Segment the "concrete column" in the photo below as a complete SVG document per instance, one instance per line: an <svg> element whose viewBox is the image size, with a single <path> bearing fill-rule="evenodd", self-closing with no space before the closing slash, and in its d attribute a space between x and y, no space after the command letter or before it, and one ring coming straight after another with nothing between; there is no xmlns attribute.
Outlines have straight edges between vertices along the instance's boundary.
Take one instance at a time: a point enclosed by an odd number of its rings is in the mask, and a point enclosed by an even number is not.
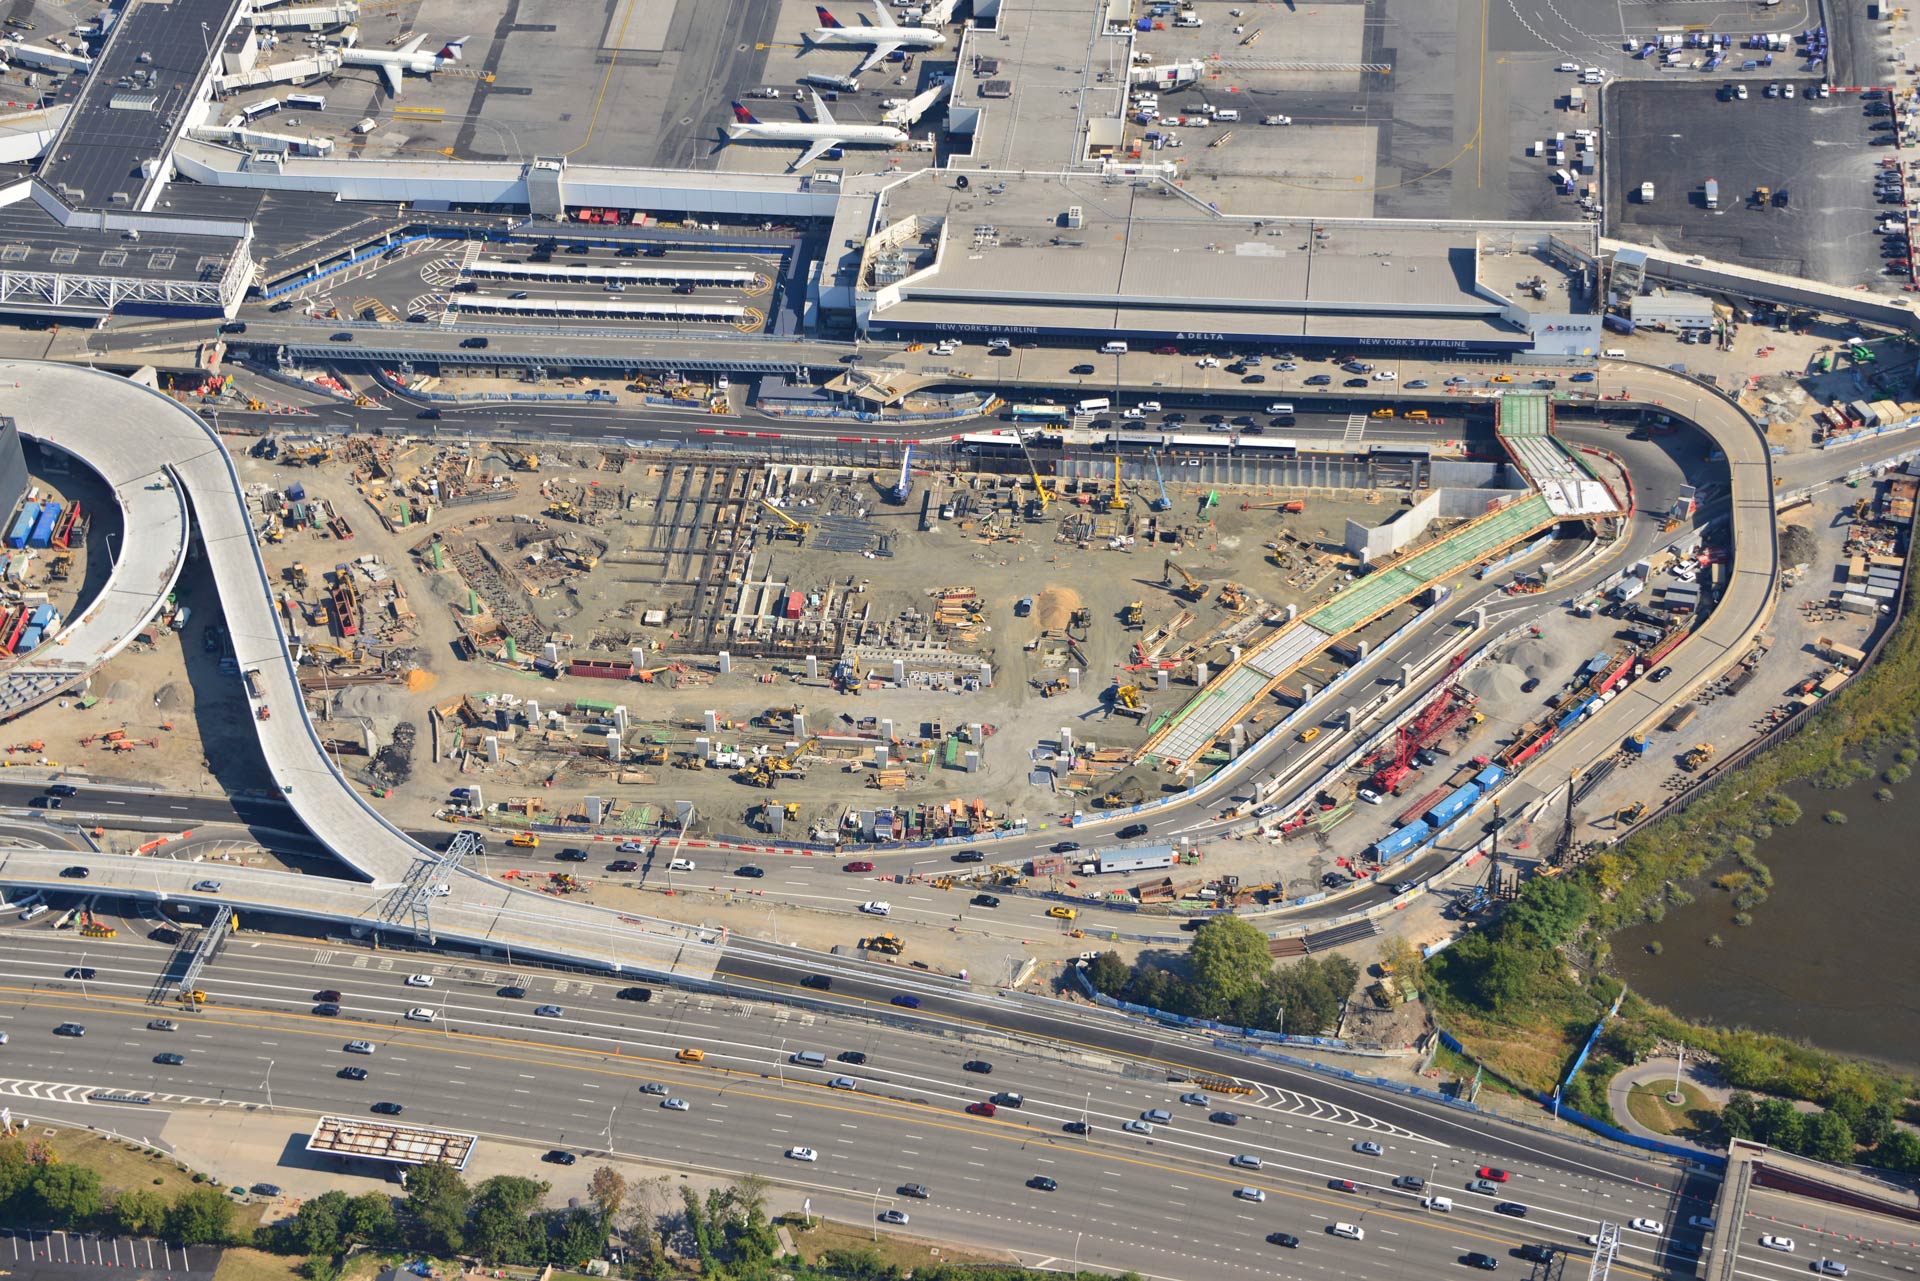
<svg viewBox="0 0 1920 1281"><path fill-rule="evenodd" d="M720 651L717 655L717 672L721 675L731 674L731 657L729 651Z"/></svg>
<svg viewBox="0 0 1920 1281"><path fill-rule="evenodd" d="M1246 744L1246 735L1244 723L1236 723L1231 727L1230 738L1230 753L1236 756L1244 751Z"/></svg>
<svg viewBox="0 0 1920 1281"><path fill-rule="evenodd" d="M993 683L991 663L981 662L978 669L980 684L985 687L991 687Z"/></svg>
<svg viewBox="0 0 1920 1281"><path fill-rule="evenodd" d="M1402 663L1401 668L1400 684L1404 688L1410 687L1412 683L1414 670L1413 665L1409 663Z"/></svg>
<svg viewBox="0 0 1920 1281"><path fill-rule="evenodd" d="M703 760L711 761L714 753L712 742L709 738L701 737L694 741L694 750Z"/></svg>
<svg viewBox="0 0 1920 1281"><path fill-rule="evenodd" d="M1301 704L1302 706L1311 701L1316 694L1318 687L1311 684L1304 684L1302 688L1302 697Z"/></svg>
<svg viewBox="0 0 1920 1281"><path fill-rule="evenodd" d="M1238 645L1234 645L1230 647L1230 658L1236 662L1242 657L1242 648Z"/></svg>
<svg viewBox="0 0 1920 1281"><path fill-rule="evenodd" d="M1369 642L1362 640L1356 640L1353 644L1355 655L1355 661L1356 665L1367 658L1370 648Z"/></svg>
<svg viewBox="0 0 1920 1281"><path fill-rule="evenodd" d="M969 750L964 755L964 768L966 772L971 773L978 772L981 767L981 753L977 750Z"/></svg>
<svg viewBox="0 0 1920 1281"><path fill-rule="evenodd" d="M1296 604L1291 603L1286 606L1285 615L1287 621L1291 622L1297 618L1298 609Z"/></svg>
<svg viewBox="0 0 1920 1281"><path fill-rule="evenodd" d="M686 830L693 820L696 810L695 803L688 801L678 800L673 802L675 813L676 826L682 831Z"/></svg>
<svg viewBox="0 0 1920 1281"><path fill-rule="evenodd" d="M542 658L549 666L557 666L559 661L558 643L548 642L542 646Z"/></svg>
<svg viewBox="0 0 1920 1281"><path fill-rule="evenodd" d="M892 719L883 718L879 722L879 730L881 739L889 744L894 737L894 723Z"/></svg>
<svg viewBox="0 0 1920 1281"><path fill-rule="evenodd" d="M1166 669L1162 668L1157 670L1155 674L1156 680L1156 690L1164 691L1169 688L1169 673Z"/></svg>
<svg viewBox="0 0 1920 1281"><path fill-rule="evenodd" d="M623 734L617 729L609 728L605 735L605 746L609 760L618 761L623 754Z"/></svg>
<svg viewBox="0 0 1920 1281"><path fill-rule="evenodd" d="M644 643L633 645L630 649L630 662L636 670L644 669L645 665L646 649Z"/></svg>
<svg viewBox="0 0 1920 1281"><path fill-rule="evenodd" d="M469 788L469 798L468 803L471 808L477 811L484 812L486 808L481 787L472 784Z"/></svg>
<svg viewBox="0 0 1920 1281"><path fill-rule="evenodd" d="M1061 755L1071 757L1073 750L1073 737L1071 729L1063 726L1059 728L1057 739Z"/></svg>
<svg viewBox="0 0 1920 1281"><path fill-rule="evenodd" d="M717 723L717 710L709 709L703 712L703 730L709 734L716 733L718 728Z"/></svg>
<svg viewBox="0 0 1920 1281"><path fill-rule="evenodd" d="M584 800L584 809L587 822L596 825L603 821L604 815L604 804L602 798L595 796L586 796Z"/></svg>
<svg viewBox="0 0 1920 1281"><path fill-rule="evenodd" d="M1487 614L1484 606L1477 606L1474 611L1473 615L1474 629L1481 630L1485 628L1487 624Z"/></svg>
<svg viewBox="0 0 1920 1281"><path fill-rule="evenodd" d="M776 805L769 804L763 812L766 816L769 828L770 834L778 836L783 834L785 817L784 810Z"/></svg>
<svg viewBox="0 0 1920 1281"><path fill-rule="evenodd" d="M502 706L495 709L493 717L495 729L503 732L510 729L510 718L508 709Z"/></svg>
<svg viewBox="0 0 1920 1281"><path fill-rule="evenodd" d="M892 677L895 684L903 687L906 682L906 665L904 659L894 659L892 663Z"/></svg>
<svg viewBox="0 0 1920 1281"><path fill-rule="evenodd" d="M500 761L499 739L495 736L490 735L485 738L484 743L487 760L489 765L498 765Z"/></svg>
<svg viewBox="0 0 1920 1281"><path fill-rule="evenodd" d="M886 744L882 744L875 747L874 752L874 762L877 768L884 769L888 767L890 760L890 747Z"/></svg>
<svg viewBox="0 0 1920 1281"><path fill-rule="evenodd" d="M626 705L616 705L613 711L612 718L613 729L622 736L629 729L629 713Z"/></svg>
<svg viewBox="0 0 1920 1281"><path fill-rule="evenodd" d="M794 712L793 717L793 734L796 739L804 743L808 736L806 716L805 712Z"/></svg>
<svg viewBox="0 0 1920 1281"><path fill-rule="evenodd" d="M817 679L819 674L818 656L809 654L805 658L805 673L807 680Z"/></svg>
<svg viewBox="0 0 1920 1281"><path fill-rule="evenodd" d="M1203 662L1195 664L1195 681L1197 687L1204 687L1210 679L1210 671L1208 665Z"/></svg>
<svg viewBox="0 0 1920 1281"><path fill-rule="evenodd" d="M1069 690L1078 690L1080 686L1081 673L1078 667L1068 667L1066 677Z"/></svg>
<svg viewBox="0 0 1920 1281"><path fill-rule="evenodd" d="M541 720L541 706L538 700L529 700L523 705L527 721L530 727L538 727Z"/></svg>
<svg viewBox="0 0 1920 1281"><path fill-rule="evenodd" d="M984 733L982 723L969 723L968 728L970 741L977 746L982 746L984 742Z"/></svg>

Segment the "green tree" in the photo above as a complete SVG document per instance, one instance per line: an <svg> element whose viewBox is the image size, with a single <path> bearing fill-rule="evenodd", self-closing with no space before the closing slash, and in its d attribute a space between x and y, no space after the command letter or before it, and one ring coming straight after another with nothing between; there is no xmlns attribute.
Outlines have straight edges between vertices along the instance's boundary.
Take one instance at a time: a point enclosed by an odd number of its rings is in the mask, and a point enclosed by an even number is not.
<svg viewBox="0 0 1920 1281"><path fill-rule="evenodd" d="M346 1234L354 1243L378 1246L388 1246L398 1242L398 1227L392 1198L383 1192L368 1192L352 1198L345 1218Z"/></svg>
<svg viewBox="0 0 1920 1281"><path fill-rule="evenodd" d="M232 1235L232 1222L235 1209L233 1202L219 1189L208 1186L199 1186L183 1191L166 1215L166 1231L169 1238L182 1245L227 1243Z"/></svg>
<svg viewBox="0 0 1920 1281"><path fill-rule="evenodd" d="M25 1189L25 1205L28 1216L45 1222L78 1227L94 1221L103 1212L105 1201L98 1173L87 1167L64 1164L49 1164L36 1167Z"/></svg>
<svg viewBox="0 0 1920 1281"><path fill-rule="evenodd" d="M442 1163L435 1162L413 1167L408 1176L405 1209L418 1245L432 1253L451 1254L459 1250L463 1244L466 1212L472 1193L458 1171Z"/></svg>
<svg viewBox="0 0 1920 1281"><path fill-rule="evenodd" d="M1818 1160L1837 1165L1852 1165L1856 1158L1856 1145L1852 1131L1846 1120L1838 1112L1826 1111L1815 1116L1806 1127L1806 1154Z"/></svg>
<svg viewBox="0 0 1920 1281"><path fill-rule="evenodd" d="M1859 1120L1852 1125L1855 1138L1863 1147L1878 1147L1893 1130L1896 1114L1891 1102L1878 1098L1864 1110Z"/></svg>
<svg viewBox="0 0 1920 1281"><path fill-rule="evenodd" d="M546 1257L544 1244L545 1228L535 1217L550 1185L541 1181L512 1176L496 1176L481 1183L472 1194L467 1232L467 1247L490 1263L530 1263Z"/></svg>
<svg viewBox="0 0 1920 1281"><path fill-rule="evenodd" d="M1334 1030L1341 1010L1359 978L1359 971L1355 963L1341 955L1331 953L1320 957L1308 957L1276 970L1264 987L1268 1007L1260 1012L1262 1026L1270 1021L1276 1008L1284 1012L1282 1030L1292 1035L1322 1035Z"/></svg>
<svg viewBox="0 0 1920 1281"><path fill-rule="evenodd" d="M148 1189L135 1188L120 1193L115 1200L114 1216L118 1230L132 1236L149 1236L158 1233L164 1225L168 1205L161 1195Z"/></svg>
<svg viewBox="0 0 1920 1281"><path fill-rule="evenodd" d="M1752 1095L1742 1091L1734 1091L1730 1095L1720 1114L1720 1123L1725 1137L1729 1139L1754 1137L1757 1132L1758 1116L1758 1104Z"/></svg>
<svg viewBox="0 0 1920 1281"><path fill-rule="evenodd" d="M1902 1128L1893 1130L1877 1147L1874 1154L1875 1163L1889 1169L1909 1174L1920 1173L1920 1136L1909 1130Z"/></svg>
<svg viewBox="0 0 1920 1281"><path fill-rule="evenodd" d="M1117 952L1108 951L1100 954L1089 963L1084 974L1096 991L1113 996L1118 996L1125 992L1132 975L1132 970Z"/></svg>
<svg viewBox="0 0 1920 1281"><path fill-rule="evenodd" d="M24 1144L17 1140L0 1140L0 1207L12 1203L31 1181L35 1167L29 1158Z"/></svg>
<svg viewBox="0 0 1920 1281"><path fill-rule="evenodd" d="M1205 1017L1220 1018L1232 1017L1248 1008L1273 967L1266 935L1247 920L1232 914L1213 918L1198 930L1190 949L1195 997Z"/></svg>
<svg viewBox="0 0 1920 1281"><path fill-rule="evenodd" d="M345 1192L332 1190L304 1202L291 1221L286 1224L282 1233L290 1249L298 1253L313 1256L331 1256L340 1252L346 1244L343 1218L351 1201Z"/></svg>
<svg viewBox="0 0 1920 1281"><path fill-rule="evenodd" d="M1804 1150L1804 1123L1801 1115L1787 1099L1769 1098L1760 1105L1755 1134L1760 1141L1796 1153Z"/></svg>
<svg viewBox="0 0 1920 1281"><path fill-rule="evenodd" d="M546 1218L547 1256L554 1265L576 1270L589 1261L604 1256L608 1239L606 1220L596 1209L578 1207L553 1212Z"/></svg>

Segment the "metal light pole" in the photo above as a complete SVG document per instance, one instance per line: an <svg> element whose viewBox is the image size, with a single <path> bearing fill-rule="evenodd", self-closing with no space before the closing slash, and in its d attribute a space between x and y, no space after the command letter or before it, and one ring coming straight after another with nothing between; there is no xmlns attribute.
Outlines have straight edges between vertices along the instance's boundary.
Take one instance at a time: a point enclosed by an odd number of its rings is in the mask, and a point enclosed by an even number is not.
<svg viewBox="0 0 1920 1281"><path fill-rule="evenodd" d="M874 1194L872 1222L872 1239L877 1243L878 1213L878 1201L881 1194L881 1188L877 1186Z"/></svg>
<svg viewBox="0 0 1920 1281"><path fill-rule="evenodd" d="M87 954L84 950L80 956L80 964L77 971L83 994L83 998L87 998L86 981L86 960Z"/></svg>
<svg viewBox="0 0 1920 1281"><path fill-rule="evenodd" d="M607 1152L610 1157L614 1155L615 1148L614 1135L614 1127L617 1114L617 1104L610 1107L609 1120L606 1128L607 1142Z"/></svg>
<svg viewBox="0 0 1920 1281"><path fill-rule="evenodd" d="M786 1060L785 1051L786 1039L782 1038L777 1054L776 1065L777 1076L780 1086L784 1088L784 1064Z"/></svg>
<svg viewBox="0 0 1920 1281"><path fill-rule="evenodd" d="M273 1104L271 1090L271 1072L274 1065L274 1060L268 1059L263 1085L266 1096L267 1110L273 1111Z"/></svg>

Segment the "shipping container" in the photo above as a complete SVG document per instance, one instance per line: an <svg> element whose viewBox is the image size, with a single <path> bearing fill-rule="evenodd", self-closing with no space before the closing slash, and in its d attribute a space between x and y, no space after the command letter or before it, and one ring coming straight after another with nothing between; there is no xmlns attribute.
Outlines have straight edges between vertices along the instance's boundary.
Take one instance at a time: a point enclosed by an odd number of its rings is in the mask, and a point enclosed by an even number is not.
<svg viewBox="0 0 1920 1281"><path fill-rule="evenodd" d="M1505 779L1505 770L1497 764L1489 764L1476 775L1474 781L1482 790L1483 795L1489 793Z"/></svg>
<svg viewBox="0 0 1920 1281"><path fill-rule="evenodd" d="M1458 788L1434 807L1427 816L1427 821L1435 831L1441 830L1472 808L1481 798L1481 789L1475 783L1468 783Z"/></svg>
<svg viewBox="0 0 1920 1281"><path fill-rule="evenodd" d="M25 504L6 539L8 547L17 549L25 546L39 514L39 504L30 502Z"/></svg>
<svg viewBox="0 0 1920 1281"><path fill-rule="evenodd" d="M51 544L53 530L62 509L62 504L54 501L42 506L28 539L28 546L35 548L48 548Z"/></svg>
<svg viewBox="0 0 1920 1281"><path fill-rule="evenodd" d="M1377 861L1383 861L1400 856L1424 843L1431 837L1433 829L1426 821L1422 820L1400 828L1376 842L1373 847L1372 857Z"/></svg>
<svg viewBox="0 0 1920 1281"><path fill-rule="evenodd" d="M1099 873L1129 873L1137 871L1172 867L1174 860L1174 847L1168 843L1158 845L1107 848L1095 851Z"/></svg>

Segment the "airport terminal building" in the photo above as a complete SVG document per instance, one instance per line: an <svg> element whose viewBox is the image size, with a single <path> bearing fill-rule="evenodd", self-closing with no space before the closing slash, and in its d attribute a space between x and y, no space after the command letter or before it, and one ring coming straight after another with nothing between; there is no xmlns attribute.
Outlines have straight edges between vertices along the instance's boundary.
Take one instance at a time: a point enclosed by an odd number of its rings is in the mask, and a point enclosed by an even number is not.
<svg viewBox="0 0 1920 1281"><path fill-rule="evenodd" d="M1602 332L1596 306L1597 229L1586 223L1483 224L1222 215L1163 177L1061 173L960 173L931 170L849 182L830 242L841 254L822 266L821 310L880 340L966 335L1153 344L1205 341L1291 348L1397 348L1598 356Z"/></svg>

